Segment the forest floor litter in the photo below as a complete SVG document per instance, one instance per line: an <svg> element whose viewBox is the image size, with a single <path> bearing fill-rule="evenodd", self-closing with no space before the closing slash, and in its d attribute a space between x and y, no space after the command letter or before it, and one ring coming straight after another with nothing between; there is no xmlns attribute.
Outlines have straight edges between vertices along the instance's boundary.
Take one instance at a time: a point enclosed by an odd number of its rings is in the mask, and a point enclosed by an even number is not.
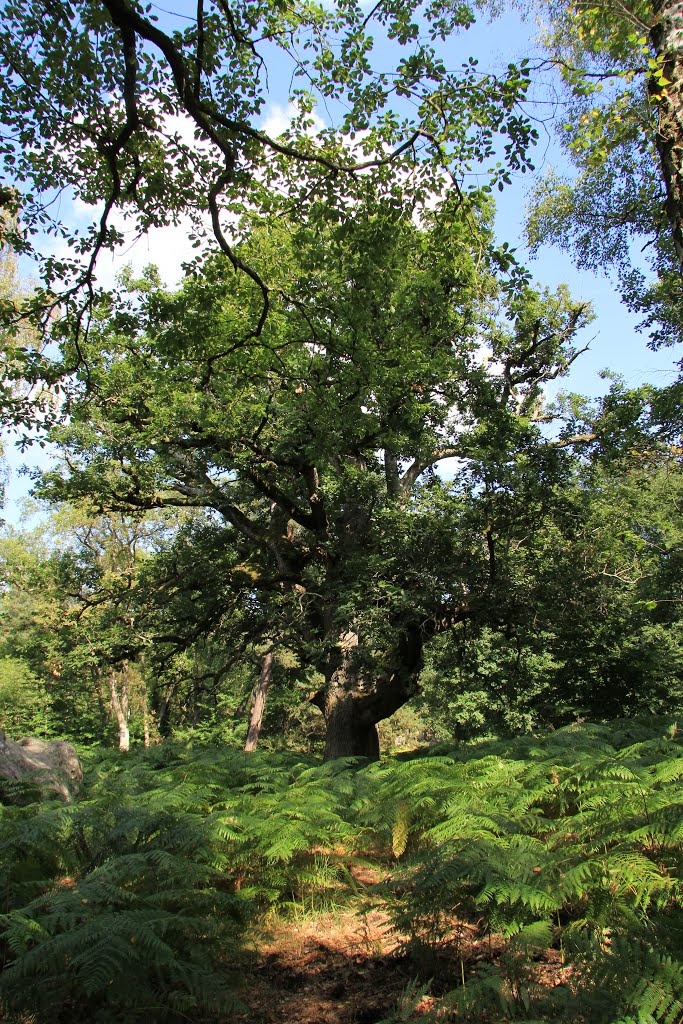
<svg viewBox="0 0 683 1024"><path fill-rule="evenodd" d="M462 972L468 978L485 962L495 963L504 944L478 935L473 927L462 924L457 944L445 943L433 952L432 968L437 977L427 978L421 973L419 963L401 947L386 914L378 910L362 911L348 909L297 919L276 919L257 942L256 959L238 996L246 1009L235 1018L241 1024L377 1024L384 1021L412 1020L425 1017L440 1005L440 996L462 984ZM551 954L535 964L534 984L552 987L569 982L569 972L562 965L559 951L556 957ZM488 1015L480 1016L481 1024L487 1024Z"/></svg>
<svg viewBox="0 0 683 1024"><path fill-rule="evenodd" d="M376 910L362 915L350 909L297 921L277 921L260 942L255 968L239 998L248 1008L248 1012L237 1017L241 1024L350 1024L374 1024L389 1015L415 977L415 968L405 955L400 954L395 936L391 934L386 916ZM429 996L424 996L424 1010L433 1002Z"/></svg>

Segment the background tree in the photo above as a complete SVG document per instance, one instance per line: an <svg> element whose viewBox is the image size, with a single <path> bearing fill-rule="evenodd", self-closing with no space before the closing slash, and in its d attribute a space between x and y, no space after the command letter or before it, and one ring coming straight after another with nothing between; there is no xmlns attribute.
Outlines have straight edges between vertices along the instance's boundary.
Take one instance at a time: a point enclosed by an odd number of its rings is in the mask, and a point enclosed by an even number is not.
<svg viewBox="0 0 683 1024"><path fill-rule="evenodd" d="M524 545L512 544L509 607L503 622L464 622L433 647L424 679L424 700L432 721L461 735L498 734L561 726L578 719L596 721L629 716L676 713L683 698L683 634L680 562L683 551L679 516L682 479L679 450L665 446L635 449L606 460L599 451L567 476L550 514L539 518L533 534Z"/></svg>
<svg viewBox="0 0 683 1024"><path fill-rule="evenodd" d="M118 730L120 750L129 749L131 714L141 732L149 732L149 709L144 675L145 621L137 586L138 560L144 556L154 529L153 524L116 517L95 516L86 505L64 507L31 532L8 531L2 543L3 591L1 609L1 641L7 670L16 665L17 679L32 681L36 692L33 700L43 705L52 730L77 735L83 740L104 739L112 717Z"/></svg>
<svg viewBox="0 0 683 1024"><path fill-rule="evenodd" d="M96 695L83 675L65 668L65 620L73 601L62 591L60 575L60 558L53 553L37 531L23 535L8 529L1 543L2 593L0 600L1 649L5 676L13 699L22 708L8 714L8 721L23 733L52 736L71 735L73 729L85 742L103 738L103 714Z"/></svg>
<svg viewBox="0 0 683 1024"><path fill-rule="evenodd" d="M644 314L656 342L680 342L683 275L683 19L679 2L612 3L608 2L541 5L541 12L551 20L545 43L566 84L570 99L558 134L578 171L574 178L550 172L536 190L531 206L529 233L533 246L548 240L571 250L581 266L594 270L615 267L628 305ZM635 246L647 248L655 281L644 273L641 256L633 257Z"/></svg>

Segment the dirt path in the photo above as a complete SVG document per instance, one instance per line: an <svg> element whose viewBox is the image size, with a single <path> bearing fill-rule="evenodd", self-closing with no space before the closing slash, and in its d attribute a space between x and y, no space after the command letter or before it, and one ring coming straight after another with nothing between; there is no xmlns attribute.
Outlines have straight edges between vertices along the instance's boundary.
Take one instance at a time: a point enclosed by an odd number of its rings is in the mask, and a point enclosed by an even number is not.
<svg viewBox="0 0 683 1024"><path fill-rule="evenodd" d="M396 941L389 933L386 917L375 910L366 915L344 912L291 922L277 922L260 943L256 965L239 997L250 1010L237 1019L244 1024L374 1024L391 1015L406 988L414 979L414 967L396 949ZM423 1001L425 1010L431 1001L427 996Z"/></svg>
<svg viewBox="0 0 683 1024"><path fill-rule="evenodd" d="M235 1018L241 1024L375 1024L387 1020L415 1020L442 1003L440 998L477 974L482 966L500 967L507 945L501 937L481 936L476 924L453 920L453 937L430 951L429 968L419 980L419 964L403 952L384 912L374 909L364 912L350 907L333 913L274 920L269 928L253 938L257 950L238 996L247 1009ZM560 950L549 949L530 957L519 979L523 988L536 992L571 983L571 969L563 966ZM481 1010L478 1019L481 1024L500 1017Z"/></svg>

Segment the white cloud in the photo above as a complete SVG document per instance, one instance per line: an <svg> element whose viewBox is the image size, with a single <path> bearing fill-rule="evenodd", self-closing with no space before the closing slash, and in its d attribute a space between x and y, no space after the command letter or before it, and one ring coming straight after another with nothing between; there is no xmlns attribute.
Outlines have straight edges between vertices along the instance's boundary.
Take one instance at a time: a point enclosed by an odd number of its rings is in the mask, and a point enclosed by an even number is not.
<svg viewBox="0 0 683 1024"><path fill-rule="evenodd" d="M269 104L266 116L260 127L263 132L272 138L276 138L288 130L294 118L298 115L299 111L295 103L290 102L286 105L274 104ZM314 136L327 125L314 111L310 116L312 123L308 131L309 135Z"/></svg>
<svg viewBox="0 0 683 1024"><path fill-rule="evenodd" d="M276 138L284 133L290 125L293 118L296 114L296 109L292 103L285 106L277 104L270 104L269 111L261 126L261 130L272 138Z"/></svg>
<svg viewBox="0 0 683 1024"><path fill-rule="evenodd" d="M171 288L176 287L182 279L182 264L191 258L193 251L189 236L193 233L193 225L189 216L180 219L177 225L153 228L140 237L133 231L126 231L124 218L114 218L113 222L130 237L130 241L115 253L103 253L97 263L97 282L106 288L114 285L117 274L127 265L131 265L136 272L151 264L158 268L162 281Z"/></svg>

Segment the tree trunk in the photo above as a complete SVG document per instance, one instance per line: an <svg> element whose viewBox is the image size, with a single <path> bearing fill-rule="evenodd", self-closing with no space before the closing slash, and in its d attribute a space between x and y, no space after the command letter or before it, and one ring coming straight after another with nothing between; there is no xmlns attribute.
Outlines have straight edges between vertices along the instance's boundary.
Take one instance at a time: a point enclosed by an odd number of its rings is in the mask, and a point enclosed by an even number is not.
<svg viewBox="0 0 683 1024"><path fill-rule="evenodd" d="M328 761L341 757L365 757L376 761L380 755L379 738L376 723L369 721L363 712L361 701L351 693L345 693L328 689L325 702L326 736L324 759Z"/></svg>
<svg viewBox="0 0 683 1024"><path fill-rule="evenodd" d="M249 725L248 734L244 748L246 752L251 752L256 749L261 729L267 695L272 679L274 656L272 652L268 652L263 660L260 676L255 690Z"/></svg>
<svg viewBox="0 0 683 1024"><path fill-rule="evenodd" d="M120 674L121 679L120 688L116 671L112 668L109 675L109 690L112 710L117 723L119 736L119 751L128 752L130 746L129 717L129 699L127 679L125 668Z"/></svg>
<svg viewBox="0 0 683 1024"><path fill-rule="evenodd" d="M370 680L361 678L355 665L353 649L358 646L358 636L351 632L344 633L338 645L340 653L328 676L327 686L313 700L325 715L326 727L325 761L341 757L365 757L374 760L380 757L377 723L390 716L419 691L418 678L422 663L422 640L420 628L411 629L403 629L397 639L391 662L391 670Z"/></svg>
<svg viewBox="0 0 683 1024"><path fill-rule="evenodd" d="M145 667L145 656L143 651L139 656L138 663L140 672L143 730L143 742L146 749L150 747L151 743L149 706Z"/></svg>
<svg viewBox="0 0 683 1024"><path fill-rule="evenodd" d="M650 83L650 94L656 98L659 119L656 137L656 143L667 193L666 210L670 222L674 244L680 268L683 273L683 0L653 0L653 11L657 20L650 33L651 42L662 61L662 73L668 84L660 84L654 76Z"/></svg>
<svg viewBox="0 0 683 1024"><path fill-rule="evenodd" d="M178 683L173 681L167 688L158 710L157 723L160 735L163 736L168 736L170 732L168 724L168 713L171 701Z"/></svg>

